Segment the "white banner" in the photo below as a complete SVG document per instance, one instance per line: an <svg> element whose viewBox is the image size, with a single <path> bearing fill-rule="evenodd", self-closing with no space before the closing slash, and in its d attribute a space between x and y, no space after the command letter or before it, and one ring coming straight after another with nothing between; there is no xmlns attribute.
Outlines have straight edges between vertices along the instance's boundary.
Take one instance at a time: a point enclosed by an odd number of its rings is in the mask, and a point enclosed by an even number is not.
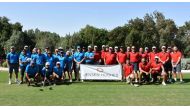
<svg viewBox="0 0 190 109"><path fill-rule="evenodd" d="M122 70L121 65L87 65L81 64L80 67L80 75L82 80L121 80L122 78Z"/></svg>

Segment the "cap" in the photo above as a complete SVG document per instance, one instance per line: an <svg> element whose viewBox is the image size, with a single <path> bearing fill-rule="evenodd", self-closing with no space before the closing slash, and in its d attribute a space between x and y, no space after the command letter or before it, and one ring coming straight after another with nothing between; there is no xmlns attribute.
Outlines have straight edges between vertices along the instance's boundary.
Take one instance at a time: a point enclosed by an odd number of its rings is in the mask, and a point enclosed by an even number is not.
<svg viewBox="0 0 190 109"><path fill-rule="evenodd" d="M84 45L83 48L84 49L85 49Z"/></svg>
<svg viewBox="0 0 190 109"><path fill-rule="evenodd" d="M111 47L109 47L109 49L114 49Z"/></svg>
<svg viewBox="0 0 190 109"><path fill-rule="evenodd" d="M12 46L10 48L12 49L16 47Z"/></svg>
<svg viewBox="0 0 190 109"><path fill-rule="evenodd" d="M77 48L80 48L80 46L77 46Z"/></svg>
<svg viewBox="0 0 190 109"><path fill-rule="evenodd" d="M88 46L88 48L93 48L90 46Z"/></svg>
<svg viewBox="0 0 190 109"><path fill-rule="evenodd" d="M25 44L24 48L28 48L27 44L26 46Z"/></svg>
<svg viewBox="0 0 190 109"><path fill-rule="evenodd" d="M104 45L102 45L102 47L107 47Z"/></svg>
<svg viewBox="0 0 190 109"><path fill-rule="evenodd" d="M30 64L34 64L36 62L32 60L30 63Z"/></svg>
<svg viewBox="0 0 190 109"><path fill-rule="evenodd" d="M162 46L161 48L166 48L166 46Z"/></svg>
<svg viewBox="0 0 190 109"><path fill-rule="evenodd" d="M115 46L115 49L119 48L117 47L119 46Z"/></svg>
<svg viewBox="0 0 190 109"><path fill-rule="evenodd" d="M146 47L145 46L145 50L148 50L150 48Z"/></svg>
<svg viewBox="0 0 190 109"><path fill-rule="evenodd" d="M97 48L97 46L94 46L94 48Z"/></svg>
<svg viewBox="0 0 190 109"><path fill-rule="evenodd" d="M127 49L130 49L130 46L128 46Z"/></svg>
<svg viewBox="0 0 190 109"><path fill-rule="evenodd" d="M49 49L49 47L47 47L44 49Z"/></svg>
<svg viewBox="0 0 190 109"><path fill-rule="evenodd" d="M49 61L48 63L47 61L45 65L50 65Z"/></svg>
<svg viewBox="0 0 190 109"><path fill-rule="evenodd" d="M130 47L133 49L136 47L134 46Z"/></svg>
<svg viewBox="0 0 190 109"><path fill-rule="evenodd" d="M171 49L170 45L167 49Z"/></svg>
<svg viewBox="0 0 190 109"><path fill-rule="evenodd" d="M61 47L57 48L60 49L64 49Z"/></svg>
<svg viewBox="0 0 190 109"><path fill-rule="evenodd" d="M56 62L56 65L60 64L60 62Z"/></svg>
<svg viewBox="0 0 190 109"><path fill-rule="evenodd" d="M123 46L120 46L120 48L123 48Z"/></svg>
<svg viewBox="0 0 190 109"><path fill-rule="evenodd" d="M70 53L70 51L66 51L66 53Z"/></svg>
<svg viewBox="0 0 190 109"><path fill-rule="evenodd" d="M159 59L159 57L157 56L155 56L155 59Z"/></svg>
<svg viewBox="0 0 190 109"><path fill-rule="evenodd" d="M156 46L154 46L151 48L156 48Z"/></svg>

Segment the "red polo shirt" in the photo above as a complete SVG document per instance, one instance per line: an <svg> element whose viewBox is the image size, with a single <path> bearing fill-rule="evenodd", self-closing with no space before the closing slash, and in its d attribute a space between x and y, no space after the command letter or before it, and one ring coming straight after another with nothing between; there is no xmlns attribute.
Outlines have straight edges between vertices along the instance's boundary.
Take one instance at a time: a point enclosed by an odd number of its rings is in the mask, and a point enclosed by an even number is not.
<svg viewBox="0 0 190 109"><path fill-rule="evenodd" d="M181 58L182 57L182 53L179 51L175 52L172 52L171 54L171 58L174 64L175 63L178 61L179 57Z"/></svg>
<svg viewBox="0 0 190 109"><path fill-rule="evenodd" d="M106 53L105 58L105 62L107 65L111 65L116 64L116 54L114 53L108 53L110 52Z"/></svg>
<svg viewBox="0 0 190 109"><path fill-rule="evenodd" d="M149 55L149 62L151 63L155 62L155 56L158 56L158 53L150 52Z"/></svg>
<svg viewBox="0 0 190 109"><path fill-rule="evenodd" d="M137 52L130 52L130 62L138 62L140 57L139 58L139 53Z"/></svg>
<svg viewBox="0 0 190 109"><path fill-rule="evenodd" d="M96 62L100 60L101 58L101 52L97 52L99 51L95 52L94 53L94 61Z"/></svg>
<svg viewBox="0 0 190 109"><path fill-rule="evenodd" d="M133 67L134 66L125 64L123 68L123 69L125 73L125 77L126 77L133 73Z"/></svg>
<svg viewBox="0 0 190 109"><path fill-rule="evenodd" d="M166 52L160 52L158 55L161 61L166 62L167 59L169 59L169 54Z"/></svg>
<svg viewBox="0 0 190 109"><path fill-rule="evenodd" d="M155 63L157 62L153 62L152 64L151 62L151 68L153 68L157 68L153 70L153 69L152 70L152 73L159 72L161 72L162 68L162 64L163 65L161 62Z"/></svg>
<svg viewBox="0 0 190 109"><path fill-rule="evenodd" d="M149 72L151 67L150 63L143 64L142 62L140 63L139 64L139 68L147 72Z"/></svg>
<svg viewBox="0 0 190 109"><path fill-rule="evenodd" d="M127 56L125 53L119 52L117 55L117 56L119 63L124 64L126 62Z"/></svg>

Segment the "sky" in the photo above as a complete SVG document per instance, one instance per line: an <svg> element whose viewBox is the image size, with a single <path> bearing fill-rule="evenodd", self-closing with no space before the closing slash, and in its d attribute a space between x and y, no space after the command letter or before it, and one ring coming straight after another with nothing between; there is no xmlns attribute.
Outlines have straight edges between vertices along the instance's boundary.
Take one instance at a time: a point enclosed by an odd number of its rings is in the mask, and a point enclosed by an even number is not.
<svg viewBox="0 0 190 109"><path fill-rule="evenodd" d="M107 3L103 2L97 2L93 3L83 2L79 3L77 2L73 3L63 2L51 3L53 2L29 3L13 3L15 2L9 3L4 3L0 2L0 17L5 16L9 18L11 23L20 22L23 26L23 30L33 29L37 28L43 31L48 31L57 33L61 36L65 36L67 34L74 34L72 33L77 32L82 28L84 28L88 24L100 28L104 28L110 30L118 26L122 26L128 22L129 20L137 17L142 18L147 13L153 13L155 10L163 13L167 19L168 18L172 19L176 22L177 26L183 25L185 21L190 21L190 3L178 3L180 2L174 3L160 3L162 2L157 3L137 2L139 3L119 2L111 2Z"/></svg>

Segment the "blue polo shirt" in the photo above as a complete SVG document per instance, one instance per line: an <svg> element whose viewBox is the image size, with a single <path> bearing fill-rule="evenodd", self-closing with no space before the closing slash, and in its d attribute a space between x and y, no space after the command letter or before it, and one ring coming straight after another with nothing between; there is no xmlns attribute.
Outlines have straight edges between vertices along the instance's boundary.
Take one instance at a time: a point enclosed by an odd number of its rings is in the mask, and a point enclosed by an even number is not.
<svg viewBox="0 0 190 109"><path fill-rule="evenodd" d="M28 59L27 55L23 55L22 52L19 57L19 59L21 62L25 62L25 64L20 64L20 67L27 66L27 57Z"/></svg>
<svg viewBox="0 0 190 109"><path fill-rule="evenodd" d="M53 68L55 65L55 60L53 56L49 57L50 56L46 56L46 62L49 62L50 63L50 67Z"/></svg>
<svg viewBox="0 0 190 109"><path fill-rule="evenodd" d="M75 52L74 55L74 59L78 62L80 62L84 57L84 53L82 52Z"/></svg>
<svg viewBox="0 0 190 109"><path fill-rule="evenodd" d="M53 69L53 73L54 72L61 77L62 77L63 72L63 68L62 67L58 68L56 65Z"/></svg>
<svg viewBox="0 0 190 109"><path fill-rule="evenodd" d="M53 55L55 62L55 63L59 61L59 56L61 55L57 54L53 54Z"/></svg>
<svg viewBox="0 0 190 109"><path fill-rule="evenodd" d="M19 63L19 55L18 54L14 52L11 52L7 54L6 59L7 59L9 63L14 64Z"/></svg>
<svg viewBox="0 0 190 109"><path fill-rule="evenodd" d="M94 53L92 52L86 52L85 55L86 58L94 57ZM88 63L93 63L95 61L91 59L85 59L85 62Z"/></svg>
<svg viewBox="0 0 190 109"><path fill-rule="evenodd" d="M28 75L35 76L38 71L39 70L37 65L34 65L33 68L30 64L28 65L27 66L25 71Z"/></svg>
<svg viewBox="0 0 190 109"><path fill-rule="evenodd" d="M73 56L68 56L70 57L66 56L66 68L67 68L71 69L73 61Z"/></svg>
<svg viewBox="0 0 190 109"><path fill-rule="evenodd" d="M36 57L36 64L39 65L44 65L46 61L45 55L43 54L37 54Z"/></svg>
<svg viewBox="0 0 190 109"><path fill-rule="evenodd" d="M29 49L26 51L26 54L29 59L30 57L31 59L31 53Z"/></svg>
<svg viewBox="0 0 190 109"><path fill-rule="evenodd" d="M50 67L46 69L46 67L43 67L42 71L42 75L45 76L46 73L46 77L52 75L53 71L53 68L50 68Z"/></svg>
<svg viewBox="0 0 190 109"><path fill-rule="evenodd" d="M34 62L36 62L37 54L38 53L32 53L31 58Z"/></svg>
<svg viewBox="0 0 190 109"><path fill-rule="evenodd" d="M66 60L66 58L61 56L58 57L60 63L60 67L65 68Z"/></svg>

